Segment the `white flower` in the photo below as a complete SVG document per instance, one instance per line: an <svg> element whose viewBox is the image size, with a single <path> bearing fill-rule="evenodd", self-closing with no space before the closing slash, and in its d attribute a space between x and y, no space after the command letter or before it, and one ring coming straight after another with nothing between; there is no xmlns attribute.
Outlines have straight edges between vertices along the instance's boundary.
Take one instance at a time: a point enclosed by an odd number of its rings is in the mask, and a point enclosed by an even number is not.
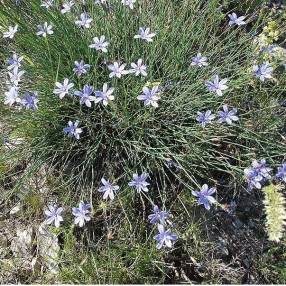
<svg viewBox="0 0 286 286"><path fill-rule="evenodd" d="M13 39L13 38L15 34L18 30L18 25L13 26L15 27L10 26L8 27L8 31L3 33L3 38L8 38Z"/></svg>
<svg viewBox="0 0 286 286"><path fill-rule="evenodd" d="M103 86L103 91L96 91L95 93L96 97L95 102L96 103L103 101L102 102L105 107L107 105L109 100L114 100L114 96L111 94L114 92L114 88L109 88L108 90L108 86L106 82Z"/></svg>
<svg viewBox="0 0 286 286"><path fill-rule="evenodd" d="M112 63L114 64L108 65L108 69L112 72L109 75L110 79L111 78L115 76L118 78L121 78L122 75L125 75L129 73L125 68L126 64L121 64L121 65L117 62Z"/></svg>
<svg viewBox="0 0 286 286"><path fill-rule="evenodd" d="M18 87L13 86L11 87L10 87L9 91L5 92L5 97L4 104L7 105L11 106L15 103L19 103L21 102L21 98L20 100L18 92Z"/></svg>
<svg viewBox="0 0 286 286"><path fill-rule="evenodd" d="M48 35L50 35L54 33L52 29L53 28L52 25L51 25L46 22L42 25L38 25L37 28L38 26L38 33L37 31L36 35L46 37Z"/></svg>
<svg viewBox="0 0 286 286"><path fill-rule="evenodd" d="M105 37L103 34L100 38L96 37L93 38L93 42L95 43L89 45L90 48L95 48L98 52L98 50L106 53L107 52L107 48L109 44L106 40L105 42Z"/></svg>
<svg viewBox="0 0 286 286"><path fill-rule="evenodd" d="M146 28L140 27L139 30L139 34L135 35L134 37L135 39L139 38L148 42L153 42L153 39L152 38L157 34L155 33L150 33L150 28Z"/></svg>
<svg viewBox="0 0 286 286"><path fill-rule="evenodd" d="M160 98L158 94L159 92L159 86L154 86L151 91L147 86L143 87L143 94L140 95L136 98L139 100L144 101L144 105L147 106L151 105L152 106L156 108L158 107L158 101Z"/></svg>
<svg viewBox="0 0 286 286"><path fill-rule="evenodd" d="M58 94L60 99L61 99L66 95L68 94L70 89L74 86L74 84L69 82L69 79L65 78L67 79L64 79L63 83L57 82L55 84L57 88L55 88L53 92L55 93L53 94Z"/></svg>
<svg viewBox="0 0 286 286"><path fill-rule="evenodd" d="M40 6L42 7L46 7L44 8L48 9L53 6L54 2L54 0L43 0Z"/></svg>
<svg viewBox="0 0 286 286"><path fill-rule="evenodd" d="M61 13L64 14L71 11L72 6L74 6L74 1L69 1L65 3L64 2L62 6L63 8L61 9Z"/></svg>
<svg viewBox="0 0 286 286"><path fill-rule="evenodd" d="M78 208L72 208L72 212L75 217L74 224L78 224L80 226L78 227L83 227L85 223L91 220L90 213L89 208L90 210L90 204L85 204L84 202L80 202Z"/></svg>
<svg viewBox="0 0 286 286"><path fill-rule="evenodd" d="M17 86L21 80L21 78L25 72L23 71L19 71L18 68L14 68L13 71L14 72L8 72L9 78L10 76L10 81L13 85Z"/></svg>
<svg viewBox="0 0 286 286"><path fill-rule="evenodd" d="M147 71L146 73L147 66L143 64L143 60L142 59L138 59L137 64L135 63L131 63L132 70L131 68L130 72L136 74L134 75L139 76L140 74L144 76L147 76Z"/></svg>
<svg viewBox="0 0 286 286"><path fill-rule="evenodd" d="M224 90L228 89L228 85L227 87L226 82L229 80L227 79L222 79L220 80L218 75L215 75L214 78L213 82L209 81L206 82L206 86L207 86L209 91L214 92L219 96L222 96Z"/></svg>
<svg viewBox="0 0 286 286"><path fill-rule="evenodd" d="M235 13L231 13L233 14L229 14L228 17L230 18L229 25L230 26L235 25L242 26L240 25L244 25L247 23L243 20L247 17L243 16L237 17L237 14Z"/></svg>
<svg viewBox="0 0 286 286"><path fill-rule="evenodd" d="M99 192L103 192L104 193L103 198L104 199L110 198L110 200L114 200L114 191L118 191L119 190L119 186L118 185L114 185L107 180L106 181L103 177L101 180L101 181L103 185L98 190Z"/></svg>
<svg viewBox="0 0 286 286"><path fill-rule="evenodd" d="M60 222L64 221L63 220L63 217L61 215L63 208L61 207L57 208L56 206L49 205L48 208L48 210L45 210L45 215L48 216L47 220L45 222L48 224L52 224L54 221L55 226L58 227L60 226Z"/></svg>
<svg viewBox="0 0 286 286"><path fill-rule="evenodd" d="M107 0L95 0L95 4L106 4Z"/></svg>
<svg viewBox="0 0 286 286"><path fill-rule="evenodd" d="M202 55L203 54L199 53L194 57L193 56L192 61L191 65L194 66L196 65L200 67L204 66L208 66L207 57L202 56Z"/></svg>
<svg viewBox="0 0 286 286"><path fill-rule="evenodd" d="M87 13L83 13L80 15L80 19L75 21L75 24L81 27L86 28L90 28L90 25L93 20L93 19L89 17Z"/></svg>
<svg viewBox="0 0 286 286"><path fill-rule="evenodd" d="M8 65L7 69L9 70L13 70L12 69L21 67L21 63L23 59L23 56L18 56L18 55L14 53L13 56L8 59Z"/></svg>
<svg viewBox="0 0 286 286"><path fill-rule="evenodd" d="M129 6L130 9L133 9L134 7L135 2L136 4L136 0L121 0L121 3L127 6Z"/></svg>

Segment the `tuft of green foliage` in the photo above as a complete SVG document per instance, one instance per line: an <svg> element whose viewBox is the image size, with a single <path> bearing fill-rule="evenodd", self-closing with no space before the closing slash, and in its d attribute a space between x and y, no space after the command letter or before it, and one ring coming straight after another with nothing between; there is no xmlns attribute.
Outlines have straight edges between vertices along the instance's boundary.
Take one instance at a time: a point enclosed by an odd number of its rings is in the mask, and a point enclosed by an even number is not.
<svg viewBox="0 0 286 286"><path fill-rule="evenodd" d="M281 190L281 186L272 184L271 185L264 187L262 190L265 196L264 203L266 215L266 223L268 232L269 240L279 242L283 235L284 230L286 223L285 199L282 193L278 191Z"/></svg>

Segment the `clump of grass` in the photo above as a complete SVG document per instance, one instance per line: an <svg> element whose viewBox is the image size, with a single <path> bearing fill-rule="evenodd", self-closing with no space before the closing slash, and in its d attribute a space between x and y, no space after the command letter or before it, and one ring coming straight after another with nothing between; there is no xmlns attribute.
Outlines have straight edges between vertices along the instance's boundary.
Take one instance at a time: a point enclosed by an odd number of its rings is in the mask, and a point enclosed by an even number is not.
<svg viewBox="0 0 286 286"><path fill-rule="evenodd" d="M57 9L45 11L36 0L18 7L9 2L3 4L2 25L8 22L18 23L20 28L19 34L9 47L9 51L15 50L25 58L26 82L27 88L39 91L39 109L35 112L15 112L8 113L10 125L17 129L30 145L30 159L54 164L74 178L76 184L98 181L103 175L113 176L122 182L127 180L132 172L138 171L158 172L166 176L165 162L166 158L172 158L181 168L180 179L186 186L199 185L200 180L205 180L214 169L236 175L240 173L239 166L244 165L249 154L260 153L267 157L278 156L281 146L278 140L269 142L264 133L270 131L266 123L262 129L259 122L271 122L271 130L275 126L279 127L280 122L273 112L278 106L271 101L277 96L272 83L267 83L263 86L254 82L252 75L247 72L253 61L253 57L250 33L242 29L230 29L224 14L219 11L219 1L212 0L203 6L198 0L193 2L183 1L178 3L161 1L155 3L142 2L133 13L116 1L110 3L112 8L108 9L88 1L84 8L94 20L92 28L82 32L74 25L74 20L83 10L83 6L78 4L72 15L62 16ZM99 105L88 108L80 106L76 99L66 98L61 101L53 94L54 82L69 78L76 83L76 89L80 89L84 84L94 85L98 89L109 80L106 64L117 60L128 63L133 62L142 57L148 66L148 77L144 79L129 75L121 79L112 79L111 83L115 88L115 101L105 108ZM221 124L214 124L203 130L195 120L197 112L209 109L216 113L223 104L228 104L238 108L241 122L230 128ZM145 108L136 98L147 83L159 82L163 90L159 109ZM230 89L223 97L217 98L206 90L204 83L215 74L229 79ZM133 39L139 26L149 25L158 34L153 44L142 43ZM105 34L111 44L108 53L103 55L88 48L93 36ZM84 132L80 141L71 140L64 135L63 130L69 120L74 121L78 119ZM82 59L93 65L89 75L78 80L72 72L74 61ZM199 51L208 56L210 65L204 69L190 67L190 58ZM55 33L45 39L36 36L36 26L46 21L53 24ZM254 31L262 21L258 18L251 21L250 28ZM262 112L266 113L262 120L255 117ZM8 55L6 49L3 55L5 59ZM272 131L273 136L279 137L277 133ZM268 90L272 90L272 96L268 95ZM182 29L188 32L180 34Z"/></svg>

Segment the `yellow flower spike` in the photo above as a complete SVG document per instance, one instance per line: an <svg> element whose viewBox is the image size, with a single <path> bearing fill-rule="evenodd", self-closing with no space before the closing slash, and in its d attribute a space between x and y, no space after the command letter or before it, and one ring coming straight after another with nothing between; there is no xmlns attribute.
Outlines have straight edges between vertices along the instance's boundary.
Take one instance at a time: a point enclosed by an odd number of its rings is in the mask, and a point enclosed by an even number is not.
<svg viewBox="0 0 286 286"><path fill-rule="evenodd" d="M151 88L155 86L157 86L161 84L161 82L160 81L152 82L148 81L145 85L146 87Z"/></svg>
<svg viewBox="0 0 286 286"><path fill-rule="evenodd" d="M106 210L107 208L107 203L104 201L103 201L99 204L99 208L103 210Z"/></svg>
<svg viewBox="0 0 286 286"><path fill-rule="evenodd" d="M24 60L30 64L32 66L34 66L34 64L30 58L26 55L23 55Z"/></svg>

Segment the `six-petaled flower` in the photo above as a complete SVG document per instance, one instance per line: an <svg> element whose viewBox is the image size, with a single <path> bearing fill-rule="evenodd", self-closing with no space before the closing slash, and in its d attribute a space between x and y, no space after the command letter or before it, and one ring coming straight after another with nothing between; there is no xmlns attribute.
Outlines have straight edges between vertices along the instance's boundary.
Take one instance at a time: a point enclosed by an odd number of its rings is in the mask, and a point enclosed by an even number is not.
<svg viewBox="0 0 286 286"><path fill-rule="evenodd" d="M118 191L119 190L119 186L113 184L107 180L106 181L103 177L101 180L102 186L97 190L100 192L104 193L103 195L103 199L107 199L109 197L110 200L114 200L114 192Z"/></svg>
<svg viewBox="0 0 286 286"><path fill-rule="evenodd" d="M279 167L277 172L276 177L280 180L286 183L286 163L282 163L281 167Z"/></svg>
<svg viewBox="0 0 286 286"><path fill-rule="evenodd" d="M237 112L237 109L235 108L231 109L233 110L228 110L228 106L227 105L223 105L223 111L219 111L218 113L219 117L218 122L221 123L226 122L228 124L232 124L233 121L237 121L240 119L236 116Z"/></svg>
<svg viewBox="0 0 286 286"><path fill-rule="evenodd" d="M154 224L159 223L163 225L165 225L164 224L166 220L170 215L171 214L167 211L161 211L159 207L156 205L154 205L153 209L153 213L148 216L148 220L149 219L151 224Z"/></svg>
<svg viewBox="0 0 286 286"><path fill-rule="evenodd" d="M136 4L136 0L121 0L122 4L126 5L127 6L131 9L135 8L134 7L135 2Z"/></svg>
<svg viewBox="0 0 286 286"><path fill-rule="evenodd" d="M64 14L70 12L72 7L73 7L75 3L73 2L75 1L68 1L62 4L62 6L61 13Z"/></svg>
<svg viewBox="0 0 286 286"><path fill-rule="evenodd" d="M255 65L253 66L253 70L255 77L259 78L263 83L266 79L271 79L272 77L273 67L268 63L270 62L266 62L261 65Z"/></svg>
<svg viewBox="0 0 286 286"><path fill-rule="evenodd" d="M95 94L96 98L95 99L95 103L97 103L102 102L104 106L108 105L108 101L110 101L114 100L114 96L111 94L114 92L114 88L108 88L108 86L106 82L103 86L103 90L101 91L96 91Z"/></svg>
<svg viewBox="0 0 286 286"><path fill-rule="evenodd" d="M215 114L214 116L210 110L205 111L207 112L197 112L198 115L196 119L201 125L204 128L206 125L207 124L211 123L213 119L214 121L215 117Z"/></svg>
<svg viewBox="0 0 286 286"><path fill-rule="evenodd" d="M18 25L13 26L15 27L10 26L8 27L8 31L4 32L3 34L3 38L8 38L13 39L15 35L18 30Z"/></svg>
<svg viewBox="0 0 286 286"><path fill-rule="evenodd" d="M57 206L55 206L49 205L47 210L45 210L45 215L48 217L45 222L48 224L50 224L54 223L55 227L60 227L60 224L63 220L63 218L61 214L63 212L63 208L61 207L57 208Z"/></svg>
<svg viewBox="0 0 286 286"><path fill-rule="evenodd" d="M229 79L220 79L218 75L215 75L213 79L213 81L208 81L207 80L206 85L209 91L216 93L217 96L221 96L223 95L223 91L227 89L229 87L226 84L228 80Z"/></svg>
<svg viewBox="0 0 286 286"><path fill-rule="evenodd" d="M80 202L78 208L72 208L72 214L75 216L74 223L76 226L78 223L79 227L83 227L85 224L85 222L87 222L91 220L90 213L90 204L85 204L84 202Z"/></svg>
<svg viewBox="0 0 286 286"><path fill-rule="evenodd" d="M138 34L133 37L136 39L140 39L144 40L148 42L153 42L153 37L157 36L156 35L156 33L150 33L150 29L149 27L147 28L140 27L139 30Z"/></svg>
<svg viewBox="0 0 286 286"><path fill-rule="evenodd" d="M194 66L200 66L198 67L208 66L208 64L207 57L202 56L202 55L203 54L199 53L194 57L192 57L192 60L191 65Z"/></svg>
<svg viewBox="0 0 286 286"><path fill-rule="evenodd" d="M141 191L148 192L148 186L151 184L146 181L148 177L148 174L146 173L144 173L140 175L136 174L133 174L133 178L132 181L129 182L128 185L135 188L139 194Z"/></svg>
<svg viewBox="0 0 286 286"><path fill-rule="evenodd" d="M152 106L155 108L156 108L160 105L158 105L158 100L160 99L159 92L159 86L155 86L151 89L150 90L147 86L143 87L143 94L139 95L137 98L138 100L143 101L144 101L144 105L147 106L151 105Z"/></svg>
<svg viewBox="0 0 286 286"><path fill-rule="evenodd" d="M57 88L54 89L54 94L59 95L59 98L62 99L63 99L64 96L69 94L69 90L75 85L73 83L69 82L69 79L65 78L67 79L64 79L63 83L57 82L55 84Z"/></svg>
<svg viewBox="0 0 286 286"><path fill-rule="evenodd" d="M34 110L38 109L38 104L37 106L39 99L38 101L38 97L37 92L25 92L24 96L21 102L23 107L26 107L24 108Z"/></svg>
<svg viewBox="0 0 286 286"><path fill-rule="evenodd" d="M89 64L85 64L83 60L82 59L79 63L79 61L75 61L74 64L75 66L73 70L79 78L82 74L83 75L89 72L91 65Z"/></svg>
<svg viewBox="0 0 286 286"><path fill-rule="evenodd" d="M248 189L252 190L253 188L260 189L261 189L263 184L268 180L271 179L270 171L272 170L272 169L266 166L266 160L261 158L260 162L256 160L253 161L251 167L244 170L244 173L248 183Z"/></svg>
<svg viewBox="0 0 286 286"><path fill-rule="evenodd" d="M87 107L91 107L91 102L95 100L96 97L91 95L94 93L94 88L92 86L86 85L85 85L82 91L75 91L74 94L80 98L80 103L81 105L85 104Z"/></svg>
<svg viewBox="0 0 286 286"><path fill-rule="evenodd" d="M8 91L4 93L5 95L4 104L7 105L11 106L15 103L20 103L21 101L21 99L19 97L19 88L15 86L11 86L13 87L10 87L9 91Z"/></svg>
<svg viewBox="0 0 286 286"><path fill-rule="evenodd" d="M216 202L216 200L211 196L216 192L216 188L209 188L207 184L204 184L201 189L200 191L192 191L192 194L198 198L198 204L200 205L204 205L204 207L208 210L210 209L211 205L212 204Z"/></svg>
<svg viewBox="0 0 286 286"><path fill-rule="evenodd" d="M70 121L68 122L68 126L63 129L64 133L71 137L75 137L76 139L80 139L80 134L82 133L82 129L78 127L79 123L79 122L77 119L74 124L72 121Z"/></svg>
<svg viewBox="0 0 286 286"><path fill-rule="evenodd" d="M52 25L47 23L46 21L43 25L38 25L38 30L36 34L39 36L47 37L47 35L52 35L54 33L52 29L53 29Z"/></svg>
<svg viewBox="0 0 286 286"><path fill-rule="evenodd" d="M159 233L155 236L154 235L154 239L158 242L156 247L158 248L156 249L160 249L165 246L171 249L174 243L178 238L178 236L170 231L169 228L167 231L163 225L159 224L158 224L158 229Z"/></svg>
<svg viewBox="0 0 286 286"><path fill-rule="evenodd" d="M106 40L105 42L105 36L103 35L101 36L99 37L101 38L95 37L93 39L93 43L88 46L91 48L93 48L97 50L97 51L101 51L105 53L107 52L107 48L109 44Z"/></svg>
<svg viewBox="0 0 286 286"><path fill-rule="evenodd" d="M234 13L229 14L228 17L230 18L229 25L230 26L237 25L239 26L244 25L247 23L244 21L246 17L244 16L242 16L238 17L236 13L232 12Z"/></svg>
<svg viewBox="0 0 286 286"><path fill-rule="evenodd" d="M146 73L147 66L143 64L143 60L142 59L138 59L137 64L135 63L131 63L131 65L132 69L130 69L130 73L134 73L137 77L138 76L141 74L143 76L147 76L147 71Z"/></svg>
<svg viewBox="0 0 286 286"><path fill-rule="evenodd" d="M79 26L79 27L86 28L90 28L91 24L92 20L93 21L92 17L91 19L87 13L83 13L80 15L80 19L75 21L75 24Z"/></svg>
<svg viewBox="0 0 286 286"><path fill-rule="evenodd" d="M113 78L114 76L118 78L121 78L123 74L124 75L125 75L129 73L129 71L125 70L126 64L121 64L117 62L113 62L115 63L108 65L108 69L111 71L109 75L110 78Z"/></svg>

